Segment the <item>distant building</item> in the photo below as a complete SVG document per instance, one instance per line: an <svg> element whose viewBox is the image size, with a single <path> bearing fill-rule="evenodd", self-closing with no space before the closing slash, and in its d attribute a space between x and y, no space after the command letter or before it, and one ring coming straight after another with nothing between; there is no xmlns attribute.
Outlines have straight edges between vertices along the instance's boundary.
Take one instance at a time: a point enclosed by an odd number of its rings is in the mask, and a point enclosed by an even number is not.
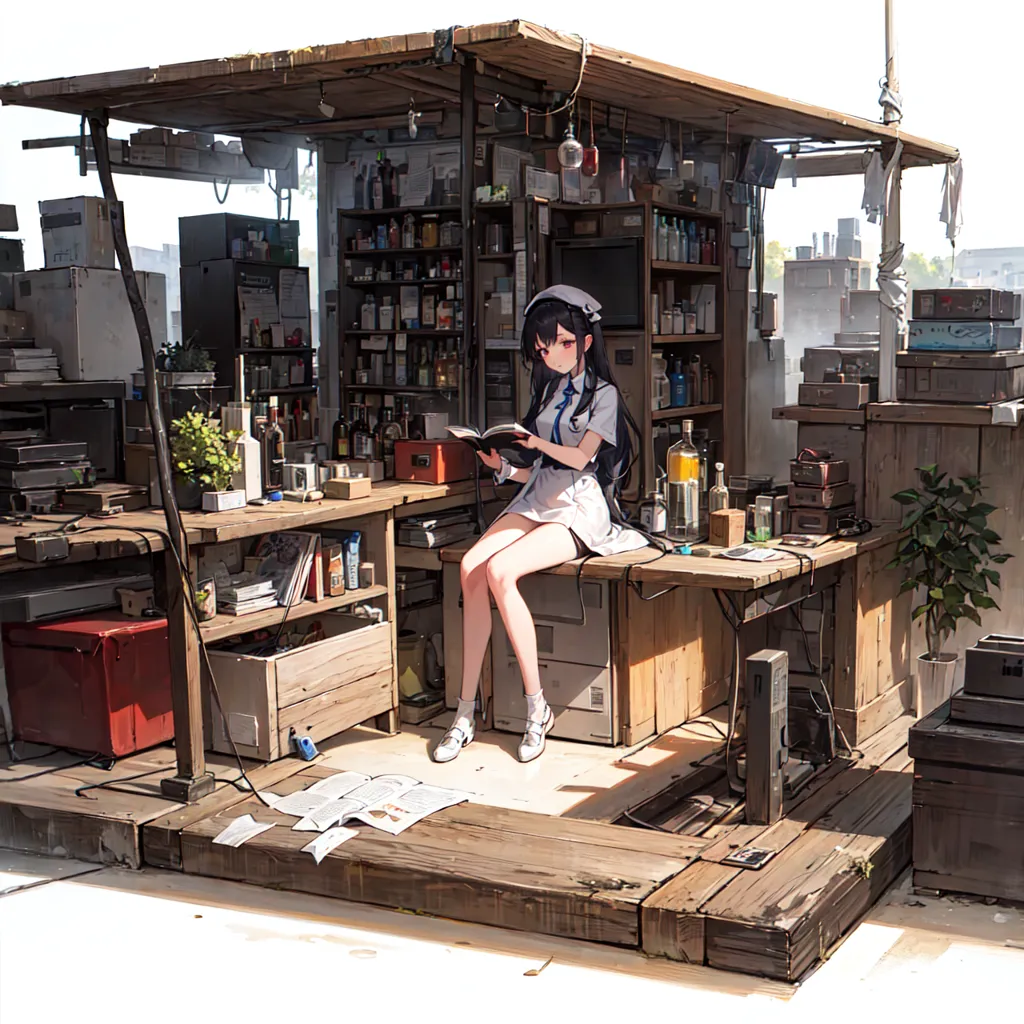
<svg viewBox="0 0 1024 1024"><path fill-rule="evenodd" d="M169 343L176 344L182 342L181 329L180 256L179 246L175 244L164 244L161 250L135 246L131 247L132 262L136 270L163 274L166 280L166 304L168 319L167 335Z"/></svg>
<svg viewBox="0 0 1024 1024"><path fill-rule="evenodd" d="M956 255L954 266L954 280L956 284L971 287L987 287L1011 290L1024 289L1024 247L1006 247L1002 248L974 249L963 250Z"/></svg>

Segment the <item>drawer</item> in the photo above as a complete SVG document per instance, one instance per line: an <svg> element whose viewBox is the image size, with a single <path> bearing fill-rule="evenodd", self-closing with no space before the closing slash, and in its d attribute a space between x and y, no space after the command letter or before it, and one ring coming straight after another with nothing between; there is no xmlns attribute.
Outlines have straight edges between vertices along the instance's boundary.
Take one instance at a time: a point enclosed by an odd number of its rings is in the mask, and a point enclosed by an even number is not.
<svg viewBox="0 0 1024 1024"><path fill-rule="evenodd" d="M540 676L544 695L555 714L555 723L550 734L555 737L590 743L614 745L615 697L611 672L608 668L559 662L540 659ZM494 726L499 730L521 733L525 730L527 709L519 667L515 659L494 657Z"/></svg>
<svg viewBox="0 0 1024 1024"><path fill-rule="evenodd" d="M290 730L318 741L392 708L393 679L390 623L367 624L366 620L351 615L330 613L315 617L328 635L324 640L267 658L213 650L209 654L227 724L211 698L209 703L212 749L221 753L232 753L228 729L241 756L267 761L286 755L291 750Z"/></svg>

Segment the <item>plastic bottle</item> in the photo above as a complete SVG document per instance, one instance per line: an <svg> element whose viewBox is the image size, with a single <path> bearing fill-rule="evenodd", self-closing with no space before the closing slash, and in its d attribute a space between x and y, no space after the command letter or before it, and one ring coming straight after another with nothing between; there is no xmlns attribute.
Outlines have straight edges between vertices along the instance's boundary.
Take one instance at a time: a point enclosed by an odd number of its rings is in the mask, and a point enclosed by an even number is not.
<svg viewBox="0 0 1024 1024"><path fill-rule="evenodd" d="M686 374L684 373L681 356L675 358L672 371L668 376L670 387L670 406L674 408L685 406L687 402Z"/></svg>

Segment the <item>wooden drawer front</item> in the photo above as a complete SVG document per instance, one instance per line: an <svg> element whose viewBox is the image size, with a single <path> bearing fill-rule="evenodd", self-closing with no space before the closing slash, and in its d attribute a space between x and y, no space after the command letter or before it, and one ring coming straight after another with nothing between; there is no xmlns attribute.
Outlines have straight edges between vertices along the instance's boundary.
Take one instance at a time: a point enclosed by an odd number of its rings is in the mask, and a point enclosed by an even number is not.
<svg viewBox="0 0 1024 1024"><path fill-rule="evenodd" d="M387 622L363 627L287 653L274 659L277 669L277 706L284 708L334 690L350 682L370 676L389 668L391 664L390 626Z"/></svg>
<svg viewBox="0 0 1024 1024"><path fill-rule="evenodd" d="M232 753L228 728L241 756L267 761L286 755L290 749L289 732L293 726L297 734L322 739L391 708L392 669L390 623L363 625L363 621L347 615L324 615L321 620L327 633L337 633L319 642L265 659L211 650L210 657L227 723L211 699L212 750L223 753ZM376 694L381 679L388 683L386 706L379 706ZM364 714L364 708L372 703L374 709Z"/></svg>

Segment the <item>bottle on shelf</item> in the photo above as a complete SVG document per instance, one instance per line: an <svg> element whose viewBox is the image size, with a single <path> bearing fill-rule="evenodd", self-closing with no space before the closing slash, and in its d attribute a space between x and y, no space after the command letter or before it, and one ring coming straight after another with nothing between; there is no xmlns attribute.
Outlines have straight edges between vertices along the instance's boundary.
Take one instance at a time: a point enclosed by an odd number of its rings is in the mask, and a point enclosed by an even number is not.
<svg viewBox="0 0 1024 1024"><path fill-rule="evenodd" d="M668 260L672 262L680 262L680 236L678 224L676 218L671 218L669 222L668 231Z"/></svg>
<svg viewBox="0 0 1024 1024"><path fill-rule="evenodd" d="M399 400L401 403L399 418L401 434L401 438L405 439L409 439L410 435L410 420L409 401L407 400Z"/></svg>
<svg viewBox="0 0 1024 1024"><path fill-rule="evenodd" d="M372 177L372 209L379 210L384 208L384 189L383 164L378 162Z"/></svg>
<svg viewBox="0 0 1024 1024"><path fill-rule="evenodd" d="M424 343L419 346L419 361L417 369L417 386L424 387L429 387L433 385L431 364L428 355L428 345Z"/></svg>
<svg viewBox="0 0 1024 1024"><path fill-rule="evenodd" d="M688 405L698 405L702 404L701 400L702 394L702 365L699 355L694 355L691 359L688 367L687 390Z"/></svg>
<svg viewBox="0 0 1024 1024"><path fill-rule="evenodd" d="M670 384L668 376L668 362L661 352L654 352L652 356L652 403L655 410L667 408L671 405L671 397Z"/></svg>
<svg viewBox="0 0 1024 1024"><path fill-rule="evenodd" d="M713 265L717 265L718 261L717 240L717 233L715 228L710 228L708 232L709 245L710 249L710 258L708 262Z"/></svg>
<svg viewBox="0 0 1024 1024"><path fill-rule="evenodd" d="M665 216L660 216L658 223L658 261L667 261L669 250L669 233L667 219Z"/></svg>
<svg viewBox="0 0 1024 1024"><path fill-rule="evenodd" d="M450 339L449 344L447 358L447 373L448 387L453 388L458 387L460 374L460 364L458 352L458 342L454 339Z"/></svg>
<svg viewBox="0 0 1024 1024"><path fill-rule="evenodd" d="M338 416L333 426L332 435L332 444L331 459L337 461L346 460L349 456L349 427L343 413L340 409Z"/></svg>
<svg viewBox="0 0 1024 1024"><path fill-rule="evenodd" d="M709 513L729 508L729 493L724 481L724 466L723 462L716 462L715 466L716 480L709 493Z"/></svg>
<svg viewBox="0 0 1024 1024"><path fill-rule="evenodd" d="M385 466L385 475L390 478L394 477L395 465L395 442L402 438L402 427L394 420L394 409L386 405L382 410L382 420L378 422L383 459Z"/></svg>
<svg viewBox="0 0 1024 1024"><path fill-rule="evenodd" d="M401 241L400 230L397 219L391 218L389 222L388 235L388 244L390 249L397 249L401 247Z"/></svg>
<svg viewBox="0 0 1024 1024"><path fill-rule="evenodd" d="M416 248L416 224L415 219L412 213L407 213L403 219L402 234L402 243L401 247L408 250Z"/></svg>
<svg viewBox="0 0 1024 1024"><path fill-rule="evenodd" d="M680 235L680 262L685 263L689 262L689 238L687 226L687 222L681 217L679 221Z"/></svg>
<svg viewBox="0 0 1024 1024"><path fill-rule="evenodd" d="M372 460L374 453L374 440L368 424L365 404L358 404L350 431L350 449L352 457L359 460Z"/></svg>
<svg viewBox="0 0 1024 1024"><path fill-rule="evenodd" d="M700 263L700 254L699 241L696 221L692 220L688 222L687 229L688 241L687 262L692 263Z"/></svg>
<svg viewBox="0 0 1024 1024"><path fill-rule="evenodd" d="M447 352L442 342L436 346L433 362L433 374L435 387L446 388L449 386L447 372L448 368L447 357Z"/></svg>
<svg viewBox="0 0 1024 1024"><path fill-rule="evenodd" d="M271 405L269 412L269 419L262 440L262 473L264 485L268 491L279 490L283 487L283 470L285 459L284 446L285 442L284 433L279 422L279 411L275 405Z"/></svg>
<svg viewBox="0 0 1024 1024"><path fill-rule="evenodd" d="M700 533L699 500L699 455L692 441L692 420L684 420L682 424L682 438L670 448L667 457L668 495L667 536L676 543L691 544L698 540Z"/></svg>
<svg viewBox="0 0 1024 1024"><path fill-rule="evenodd" d="M674 361L672 372L668 375L670 390L670 407L675 408L682 407L687 404L687 397L686 376L683 370L682 357L677 356Z"/></svg>

